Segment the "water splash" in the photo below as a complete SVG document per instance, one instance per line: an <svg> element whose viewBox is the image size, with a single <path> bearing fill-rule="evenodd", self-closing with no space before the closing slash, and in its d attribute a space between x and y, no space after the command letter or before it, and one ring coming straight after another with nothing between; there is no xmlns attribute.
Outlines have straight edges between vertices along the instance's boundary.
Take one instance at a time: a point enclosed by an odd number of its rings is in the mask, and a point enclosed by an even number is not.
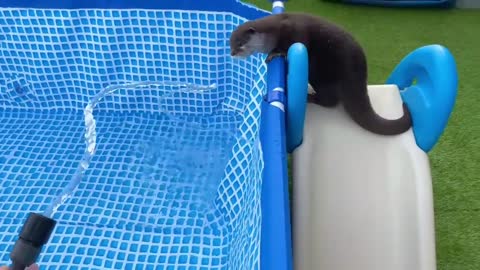
<svg viewBox="0 0 480 270"><path fill-rule="evenodd" d="M84 110L84 119L85 127L84 140L86 145L86 149L74 175L67 185L49 206L44 213L45 216L50 217L57 211L58 207L62 205L72 195L79 184L89 166L91 160L94 155L97 148L97 143L96 122L93 116L93 111L96 105L106 96L115 92L120 89L134 89L146 87L179 87L179 90L175 90L169 91L169 93L184 92L195 93L209 91L215 89L217 86L213 84L206 86L177 82L141 82L135 83L109 86L104 89L94 96L87 105Z"/></svg>

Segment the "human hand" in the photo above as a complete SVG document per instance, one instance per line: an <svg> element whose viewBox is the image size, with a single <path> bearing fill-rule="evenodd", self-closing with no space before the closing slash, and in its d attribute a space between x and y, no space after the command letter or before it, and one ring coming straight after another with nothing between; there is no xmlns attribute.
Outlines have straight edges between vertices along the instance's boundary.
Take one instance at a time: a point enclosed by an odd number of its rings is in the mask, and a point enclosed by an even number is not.
<svg viewBox="0 0 480 270"><path fill-rule="evenodd" d="M39 270L39 268L37 264L34 264L29 267L25 269L27 270ZM0 270L9 270L11 269L7 266L0 266Z"/></svg>

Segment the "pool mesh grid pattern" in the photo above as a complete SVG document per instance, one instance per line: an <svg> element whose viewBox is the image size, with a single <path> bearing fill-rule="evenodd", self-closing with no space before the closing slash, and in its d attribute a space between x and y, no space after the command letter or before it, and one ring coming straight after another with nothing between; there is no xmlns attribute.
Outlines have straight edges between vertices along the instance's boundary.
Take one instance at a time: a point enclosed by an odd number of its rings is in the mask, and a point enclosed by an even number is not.
<svg viewBox="0 0 480 270"><path fill-rule="evenodd" d="M202 85L217 84L217 89L202 92L180 91L167 87L125 88L105 98L93 111L97 124L97 151L82 181L71 198L64 203L53 216L59 222L50 241L39 258L41 269L259 269L261 213L260 209L261 175L263 164L259 138L260 106L265 86L266 67L263 58L255 56L239 62L230 58L228 44L229 32L244 19L233 14L189 11L145 10L53 10L0 8L0 227L0 263L9 263L8 255L28 212L43 212L73 176L85 149L83 110L89 100L108 85L150 81L179 81Z"/></svg>

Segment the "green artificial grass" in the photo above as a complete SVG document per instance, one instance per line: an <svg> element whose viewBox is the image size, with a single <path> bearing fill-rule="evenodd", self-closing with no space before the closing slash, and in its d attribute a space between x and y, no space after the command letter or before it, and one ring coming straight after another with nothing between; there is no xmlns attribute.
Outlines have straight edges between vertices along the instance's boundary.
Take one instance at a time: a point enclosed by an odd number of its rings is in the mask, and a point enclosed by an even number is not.
<svg viewBox="0 0 480 270"><path fill-rule="evenodd" d="M323 16L344 27L352 33L364 47L368 58L369 70L369 84L379 84L384 83L389 74L403 57L418 47L430 44L440 44L446 46L454 56L457 64L459 79L458 95L455 107L445 132L429 155L431 162L434 191L438 270L480 270L480 83L480 10L405 9L347 5L317 0L291 0L285 4L287 11L301 11ZM250 0L249 2L267 10L271 10L271 3L266 0Z"/></svg>

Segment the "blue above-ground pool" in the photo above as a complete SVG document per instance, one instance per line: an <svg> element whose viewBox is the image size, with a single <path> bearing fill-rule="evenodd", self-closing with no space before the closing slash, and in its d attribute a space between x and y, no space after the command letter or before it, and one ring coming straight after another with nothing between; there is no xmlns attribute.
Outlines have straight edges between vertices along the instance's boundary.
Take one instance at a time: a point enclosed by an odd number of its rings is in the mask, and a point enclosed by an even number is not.
<svg viewBox="0 0 480 270"><path fill-rule="evenodd" d="M0 2L0 215L0 263L8 265L10 253L23 223L30 211L50 216L58 222L52 235L38 259L41 269L276 269L291 269L290 217L288 204L285 115L286 60L281 56L266 64L264 55L256 55L242 61L230 58L228 38L232 30L241 23L270 13L233 0L214 1L206 0L159 1L141 0L92 1L57 0L43 1L7 0ZM289 53L297 70L305 69L303 47L298 43ZM273 12L283 12L282 2L275 2ZM301 138L298 133L289 145L297 146ZM294 86L306 91L305 79Z"/></svg>

